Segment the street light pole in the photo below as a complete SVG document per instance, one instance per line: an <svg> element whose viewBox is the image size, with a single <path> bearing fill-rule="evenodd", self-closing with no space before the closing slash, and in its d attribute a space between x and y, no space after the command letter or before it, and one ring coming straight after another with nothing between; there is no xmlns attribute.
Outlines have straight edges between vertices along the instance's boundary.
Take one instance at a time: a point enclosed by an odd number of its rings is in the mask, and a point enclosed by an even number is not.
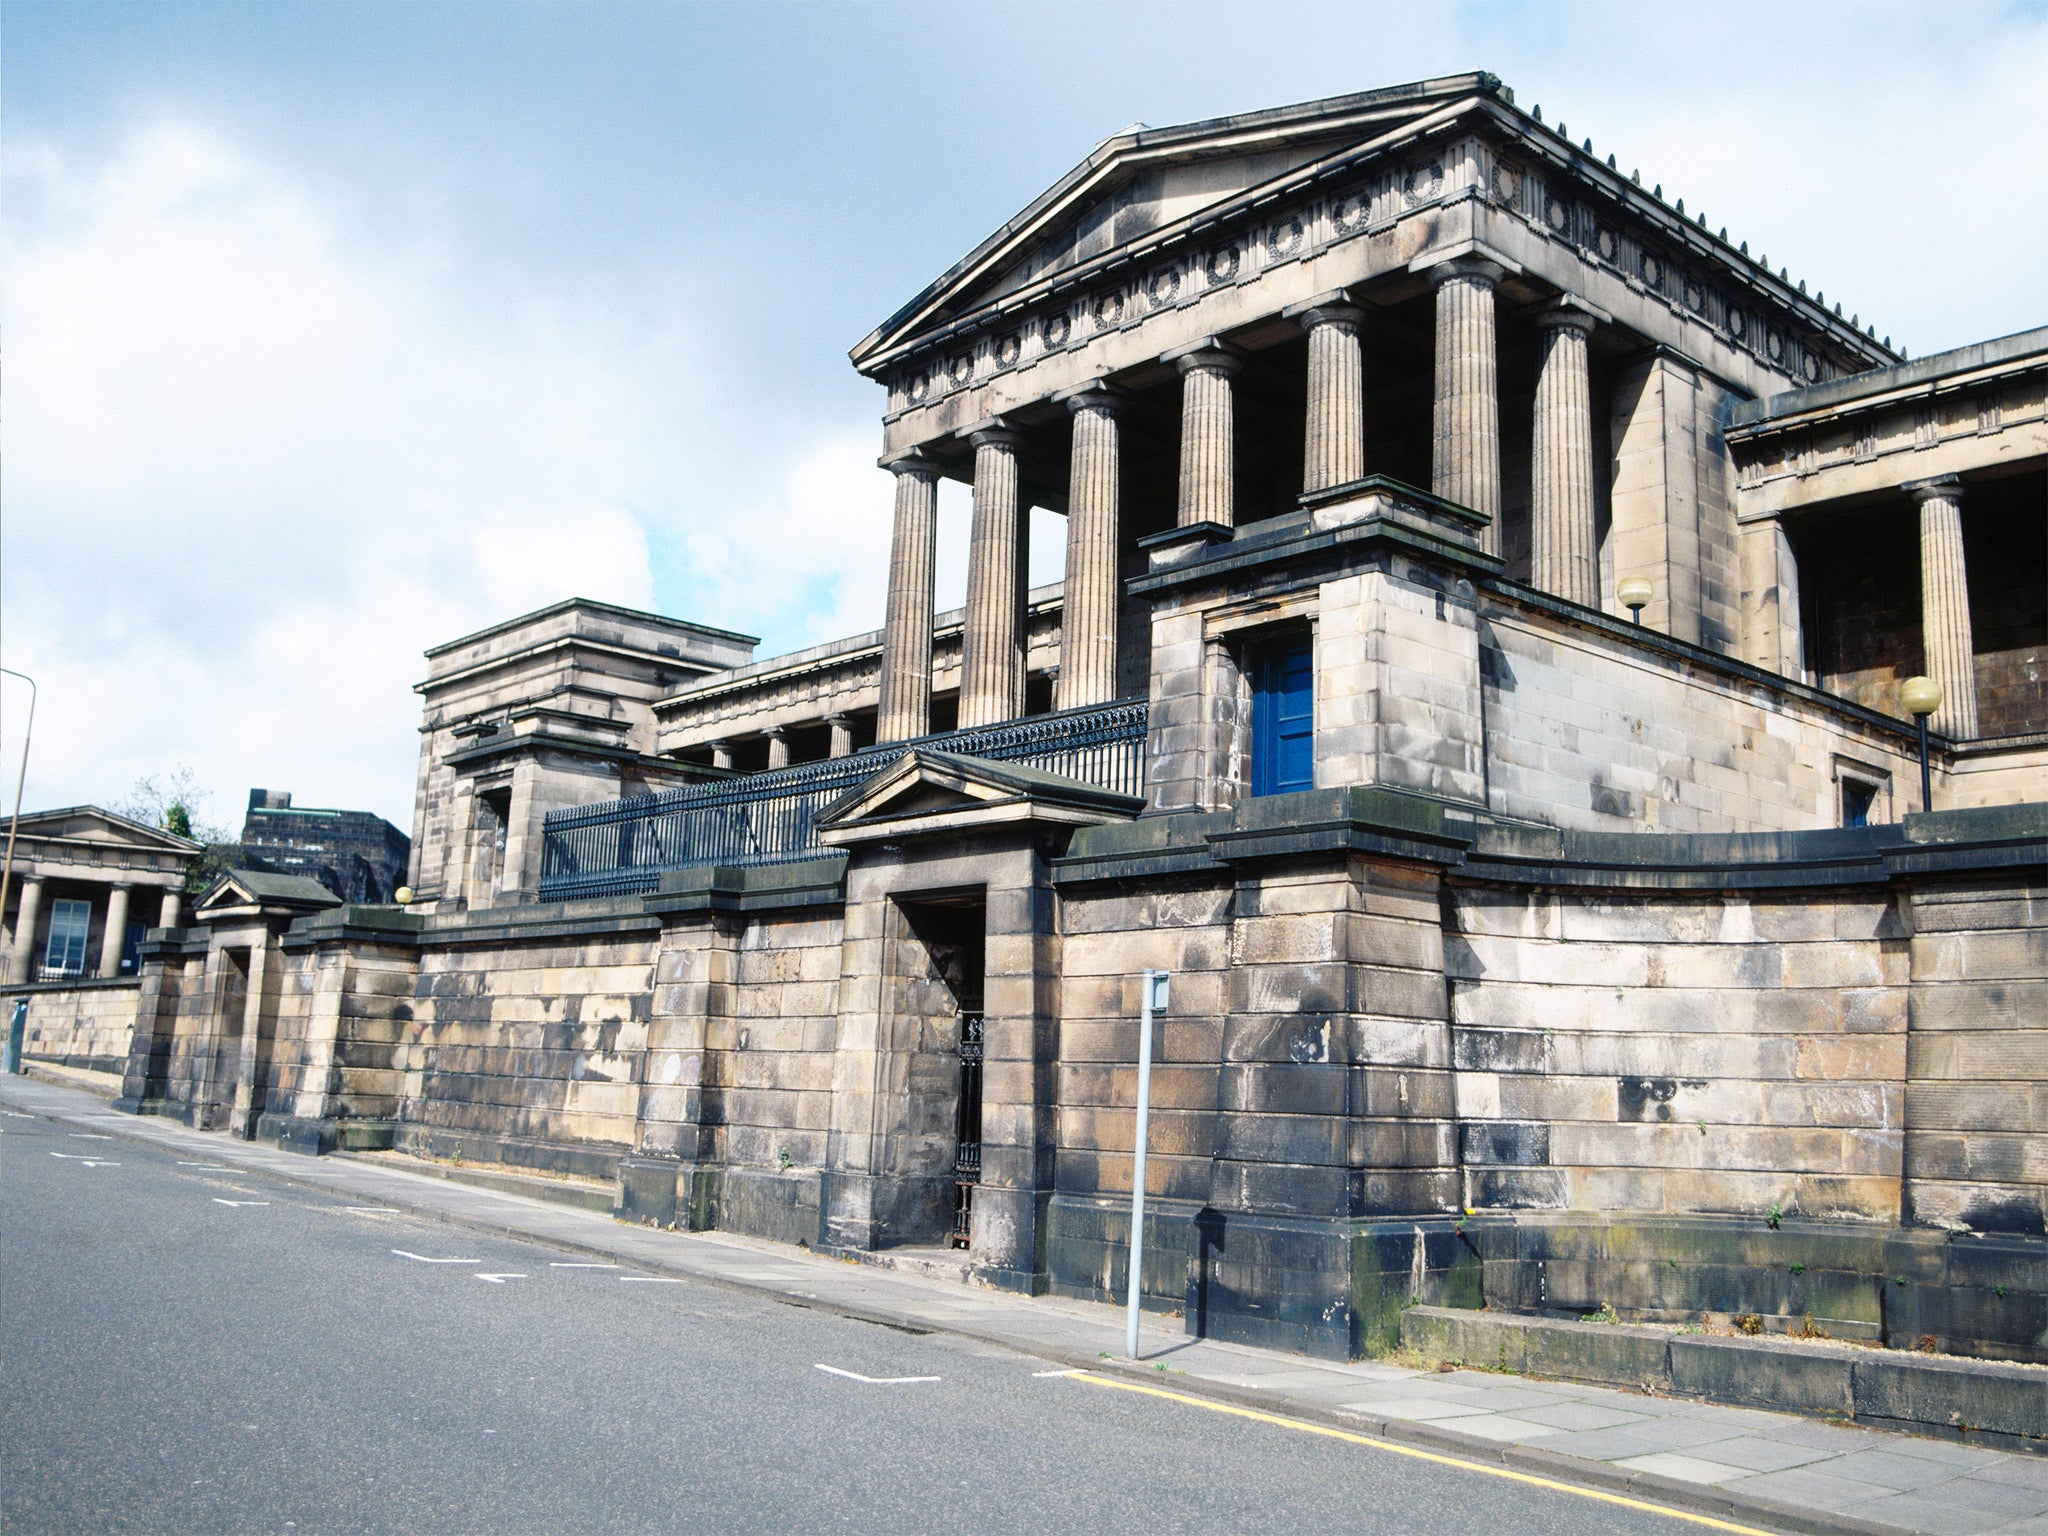
<svg viewBox="0 0 2048 1536"><path fill-rule="evenodd" d="M1944 698L1943 690L1937 680L1924 676L1913 676L1900 685L1900 701L1917 720L1919 761L1923 812L1931 812L1931 775L1929 761L1928 717L1941 708Z"/></svg>
<svg viewBox="0 0 2048 1536"><path fill-rule="evenodd" d="M11 884L12 867L25 784L25 776L38 690L33 679L12 669L0 667L0 674L16 677L30 684L31 694L17 783L17 791L6 845L4 865L0 865L0 917L4 917L7 898Z"/></svg>
<svg viewBox="0 0 2048 1536"><path fill-rule="evenodd" d="M1133 1194L1127 1282L1127 1355L1134 1360L1139 1358L1139 1331L1146 1159L1149 1121L1149 1098L1154 1010L1168 1005L1168 972L1146 969L1141 976L1141 1008L1133 1178Z"/></svg>

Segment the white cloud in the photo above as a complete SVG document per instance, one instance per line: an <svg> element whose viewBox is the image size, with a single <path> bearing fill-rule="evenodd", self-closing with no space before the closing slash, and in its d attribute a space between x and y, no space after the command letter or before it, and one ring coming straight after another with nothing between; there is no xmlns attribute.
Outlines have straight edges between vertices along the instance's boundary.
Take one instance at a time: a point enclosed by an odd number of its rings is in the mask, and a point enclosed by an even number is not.
<svg viewBox="0 0 2048 1536"><path fill-rule="evenodd" d="M571 594L651 608L650 524L689 549L686 589L713 582L721 612L689 615L741 626L771 610L782 630L879 621L881 572L869 522L889 490L867 447L833 437L798 459L780 499L730 520L678 502L676 487L702 483L682 421L702 420L683 337L632 333L606 315L563 315L534 300L513 311L460 291L428 262L350 249L318 202L226 141L168 124L141 134L103 166L82 170L43 148L9 152L5 313L12 346L6 468L5 658L43 688L27 804L117 799L137 776L189 762L228 819L249 784L292 789L304 803L362 806L409 824L423 647ZM19 750L18 706L10 696L2 753Z"/></svg>

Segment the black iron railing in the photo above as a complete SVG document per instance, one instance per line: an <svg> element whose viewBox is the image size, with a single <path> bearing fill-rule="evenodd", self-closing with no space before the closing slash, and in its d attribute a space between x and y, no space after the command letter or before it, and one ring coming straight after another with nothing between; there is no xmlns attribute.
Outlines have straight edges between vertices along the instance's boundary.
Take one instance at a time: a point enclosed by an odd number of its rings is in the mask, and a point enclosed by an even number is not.
<svg viewBox="0 0 2048 1536"><path fill-rule="evenodd" d="M1147 704L1139 699L874 747L843 757L552 813L544 821L540 897L550 900L651 891L664 871L711 864L756 865L800 860L820 852L815 820L830 804L914 748L1019 764L1132 796L1143 796Z"/></svg>

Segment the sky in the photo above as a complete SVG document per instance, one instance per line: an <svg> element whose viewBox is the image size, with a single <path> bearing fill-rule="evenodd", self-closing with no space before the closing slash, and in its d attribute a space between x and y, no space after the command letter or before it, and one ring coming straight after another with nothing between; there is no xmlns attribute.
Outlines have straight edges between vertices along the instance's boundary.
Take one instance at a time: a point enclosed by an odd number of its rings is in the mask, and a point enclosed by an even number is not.
<svg viewBox="0 0 2048 1536"><path fill-rule="evenodd" d="M369 809L410 828L425 647L574 594L760 635L764 656L880 626L892 486L876 467L883 396L847 364L849 347L1108 136L1135 122L1164 125L1482 68L1546 113L1921 355L2048 322L2048 2L1907 4L1235 3L830 4L112 3L0 2L0 313L8 364L0 447L0 662L38 683L27 808L122 801L138 778L191 768L213 822L238 825L249 787L291 790L300 804ZM942 493L938 602L956 606L965 588L966 490ZM28 688L0 678L0 783L17 771ZM1060 520L1041 512L1033 580L1058 579Z"/></svg>

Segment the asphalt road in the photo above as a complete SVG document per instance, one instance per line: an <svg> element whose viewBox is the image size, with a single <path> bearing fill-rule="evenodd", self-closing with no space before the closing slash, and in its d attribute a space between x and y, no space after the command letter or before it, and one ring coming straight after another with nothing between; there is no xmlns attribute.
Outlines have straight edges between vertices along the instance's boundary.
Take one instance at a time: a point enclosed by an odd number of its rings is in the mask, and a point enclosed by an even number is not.
<svg viewBox="0 0 2048 1536"><path fill-rule="evenodd" d="M0 1122L0 1524L7 1532L378 1533L803 1531L1012 1532L1677 1533L1700 1525L1076 1378L1016 1352L946 1336L877 1326L698 1281L666 1279L331 1196L8 1112Z"/></svg>

